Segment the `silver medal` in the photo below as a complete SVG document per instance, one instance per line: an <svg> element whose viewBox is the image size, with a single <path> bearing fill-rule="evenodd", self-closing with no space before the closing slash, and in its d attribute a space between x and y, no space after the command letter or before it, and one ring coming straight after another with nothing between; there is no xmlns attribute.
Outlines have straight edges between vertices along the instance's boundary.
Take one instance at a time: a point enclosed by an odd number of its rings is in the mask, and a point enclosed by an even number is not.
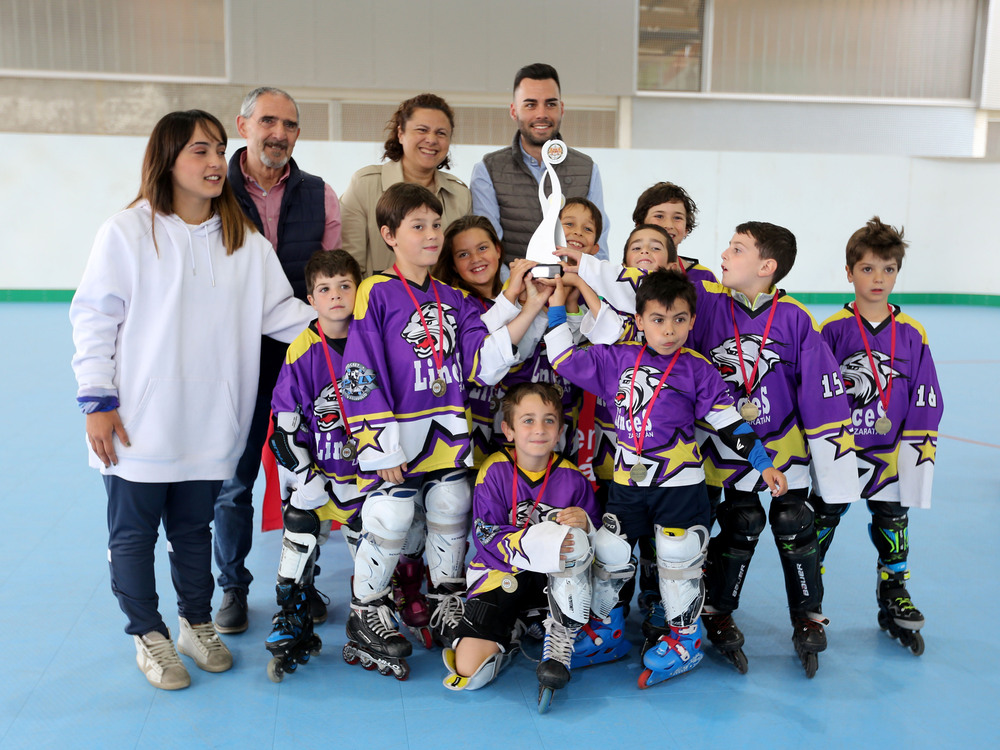
<svg viewBox="0 0 1000 750"><path fill-rule="evenodd" d="M874 427L876 432L881 435L885 435L889 433L892 428L892 423L890 419L886 417L880 417L875 422Z"/></svg>
<svg viewBox="0 0 1000 750"><path fill-rule="evenodd" d="M752 402L748 401L742 405L739 410L741 417L747 422L752 422L760 417L760 412L758 407Z"/></svg>
<svg viewBox="0 0 1000 750"><path fill-rule="evenodd" d="M357 454L356 438L351 437L343 445L341 451L341 458L350 461L354 460Z"/></svg>
<svg viewBox="0 0 1000 750"><path fill-rule="evenodd" d="M631 468L629 472L630 478L637 484L643 481L647 475L647 468L642 463L636 463Z"/></svg>
<svg viewBox="0 0 1000 750"><path fill-rule="evenodd" d="M431 389L432 394L437 397L440 397L444 395L446 391L446 382L442 377L438 377L432 382Z"/></svg>

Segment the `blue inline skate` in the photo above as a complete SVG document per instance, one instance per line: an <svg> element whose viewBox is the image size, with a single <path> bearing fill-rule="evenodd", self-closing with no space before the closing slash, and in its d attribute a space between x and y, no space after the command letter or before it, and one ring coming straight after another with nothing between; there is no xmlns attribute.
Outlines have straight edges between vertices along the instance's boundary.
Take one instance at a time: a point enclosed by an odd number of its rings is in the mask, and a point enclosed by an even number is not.
<svg viewBox="0 0 1000 750"><path fill-rule="evenodd" d="M701 621L697 620L693 625L685 627L671 627L668 635L662 636L655 646L644 654L643 661L646 668L639 677L639 689L644 689L694 669L703 659L702 641L704 632Z"/></svg>

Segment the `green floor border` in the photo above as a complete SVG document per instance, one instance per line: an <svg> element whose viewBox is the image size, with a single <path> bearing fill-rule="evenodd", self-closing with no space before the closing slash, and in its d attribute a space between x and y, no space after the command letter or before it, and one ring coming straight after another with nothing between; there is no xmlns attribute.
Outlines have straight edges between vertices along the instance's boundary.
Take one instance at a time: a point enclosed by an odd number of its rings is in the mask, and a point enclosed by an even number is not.
<svg viewBox="0 0 1000 750"><path fill-rule="evenodd" d="M891 301L900 305L947 305L1000 307L1000 295L949 293L896 293L891 296ZM826 293L789 291L791 295L804 304L831 304L842 305L852 300L854 296L849 293Z"/></svg>
<svg viewBox="0 0 1000 750"><path fill-rule="evenodd" d="M0 289L0 302L68 302L72 300L74 290L51 290L29 289Z"/></svg>
<svg viewBox="0 0 1000 750"><path fill-rule="evenodd" d="M948 293L900 293L892 295L892 300L899 304L926 305L951 305L1000 307L1000 295ZM58 302L63 303L71 301L75 290L13 289L0 289L0 302ZM852 296L848 293L825 293L789 291L795 298L805 304L832 304L841 305L851 300Z"/></svg>

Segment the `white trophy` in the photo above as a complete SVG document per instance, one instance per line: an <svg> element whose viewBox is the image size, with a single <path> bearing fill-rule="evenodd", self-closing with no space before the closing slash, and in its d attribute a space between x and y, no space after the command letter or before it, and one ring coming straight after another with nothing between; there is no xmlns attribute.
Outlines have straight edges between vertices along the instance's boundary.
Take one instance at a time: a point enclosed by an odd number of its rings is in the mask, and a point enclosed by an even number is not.
<svg viewBox="0 0 1000 750"><path fill-rule="evenodd" d="M564 201L558 176L553 167L565 160L568 150L564 141L553 139L546 142L542 148L542 158L546 171L539 181L538 194L542 212L542 219L529 241L526 252L526 258L537 263L531 272L534 278L553 278L562 274L562 268L557 262L556 247L566 247L566 241L559 217ZM551 192L546 197L545 190L546 176L551 184Z"/></svg>

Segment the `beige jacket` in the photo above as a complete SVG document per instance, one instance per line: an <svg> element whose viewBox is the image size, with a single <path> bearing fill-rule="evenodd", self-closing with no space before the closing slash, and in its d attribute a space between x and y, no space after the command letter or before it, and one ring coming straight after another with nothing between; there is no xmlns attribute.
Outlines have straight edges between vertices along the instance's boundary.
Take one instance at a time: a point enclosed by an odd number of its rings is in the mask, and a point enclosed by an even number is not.
<svg viewBox="0 0 1000 750"><path fill-rule="evenodd" d="M375 209L378 199L389 186L403 181L402 163L389 161L385 163L363 167L354 174L346 191L341 197L342 248L347 251L358 261L365 276L391 267L394 261L393 255L382 239L375 218ZM472 201L469 189L461 180L447 172L437 171L436 184L432 189L442 203L444 210L442 218L443 227L471 212Z"/></svg>

